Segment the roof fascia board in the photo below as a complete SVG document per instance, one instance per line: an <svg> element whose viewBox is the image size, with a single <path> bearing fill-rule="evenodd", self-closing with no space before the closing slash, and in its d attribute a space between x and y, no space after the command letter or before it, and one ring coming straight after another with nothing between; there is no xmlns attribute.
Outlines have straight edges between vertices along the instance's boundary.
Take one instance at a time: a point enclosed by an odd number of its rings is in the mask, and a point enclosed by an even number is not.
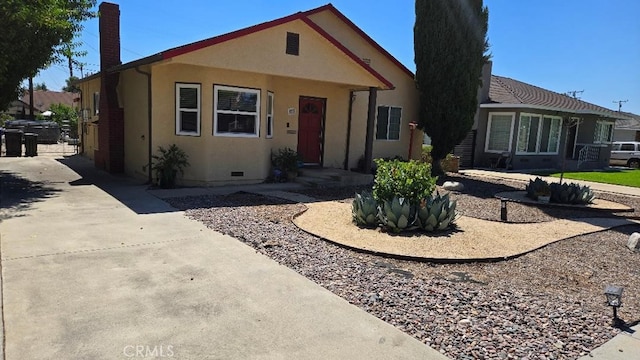
<svg viewBox="0 0 640 360"><path fill-rule="evenodd" d="M491 103L490 103L485 104L480 104L480 108L515 108L520 109L527 108L532 109L553 111L557 111L576 114L593 115L597 115L610 118L619 119L626 119L628 118L622 115L617 116L613 116L613 114L607 114L607 113L590 110L576 110L564 108L553 107L540 105L524 104L520 103L520 104Z"/></svg>
<svg viewBox="0 0 640 360"><path fill-rule="evenodd" d="M347 48L336 39L329 34L322 28L306 16L301 18L301 20L327 40L333 45L354 61L368 72L375 77L380 81L389 89L395 89L394 85L362 60L361 58L356 55Z"/></svg>
<svg viewBox="0 0 640 360"><path fill-rule="evenodd" d="M397 59L381 46L341 12L331 4L327 4L318 8L310 10L304 13L306 15L312 15L327 10L331 12L374 48L398 67L411 78L415 80L415 74L400 62Z"/></svg>
<svg viewBox="0 0 640 360"><path fill-rule="evenodd" d="M303 17L303 13L299 12L294 14L281 18L252 26L225 34L217 36L185 45L164 51L161 54L163 59L167 59L213 45L228 41L263 30L290 22L299 19Z"/></svg>

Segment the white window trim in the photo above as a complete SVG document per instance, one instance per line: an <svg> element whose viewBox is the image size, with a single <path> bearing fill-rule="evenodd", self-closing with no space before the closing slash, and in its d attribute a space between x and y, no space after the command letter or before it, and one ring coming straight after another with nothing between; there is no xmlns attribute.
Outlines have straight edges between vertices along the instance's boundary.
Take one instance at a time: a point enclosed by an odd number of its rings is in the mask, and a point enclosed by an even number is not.
<svg viewBox="0 0 640 360"><path fill-rule="evenodd" d="M201 130L201 84L180 83L176 83L175 92L175 131L176 135L191 136L200 136ZM192 88L197 90L197 109L184 108L180 108L180 88ZM197 120L197 130L194 132L181 131L181 118L180 113L181 111L192 112L196 112Z"/></svg>
<svg viewBox="0 0 640 360"><path fill-rule="evenodd" d="M213 132L214 136L229 137L236 137L255 138L259 137L260 121L260 115L261 108L260 104L261 98L261 90L257 89L218 85L214 85L214 89L213 118L214 116ZM257 94L256 105L256 112L233 111L223 110L217 110L218 96L218 90L223 90L247 92ZM246 115L256 115L255 133L251 134L245 133L240 133L218 132L217 127L218 119L217 114L220 113Z"/></svg>
<svg viewBox="0 0 640 360"><path fill-rule="evenodd" d="M518 123L519 127L523 116L534 117L539 117L539 122L536 137L536 142L535 151L518 151L518 144L520 144L520 132L518 128L518 132L516 146L516 155L559 155L560 144L562 135L563 118L559 116L539 114L529 113L520 113L520 117ZM540 152L541 139L542 131L545 118L556 119L560 119L560 131L558 135L558 141L556 145L556 150L551 152ZM529 131L528 135L530 135L531 128L529 125Z"/></svg>
<svg viewBox="0 0 640 360"><path fill-rule="evenodd" d="M374 136L376 141L393 141L395 142L400 141L402 134L402 127L403 109L401 106L397 106L381 104L376 107L376 123L378 118L378 112L380 107L388 107L389 111L387 121L386 138L378 139L377 136L377 125L376 128L376 133ZM390 120L391 114L391 108L396 108L400 109L400 118L398 135L398 139L389 139L389 129L391 124Z"/></svg>
<svg viewBox="0 0 640 360"><path fill-rule="evenodd" d="M592 144L611 144L613 140L613 135L615 123L610 121L602 120L598 120L596 123L596 129L597 131L600 126L600 129L603 125L611 127L610 138L605 140L598 139L598 140L594 139ZM595 138L595 133L594 136Z"/></svg>
<svg viewBox="0 0 640 360"><path fill-rule="evenodd" d="M274 122L274 93L268 90L267 95L267 125L268 127L266 131L266 138L273 138ZM269 112L269 104L271 105L270 108L271 108L271 112Z"/></svg>
<svg viewBox="0 0 640 360"><path fill-rule="evenodd" d="M544 122L544 118L550 118L553 122L553 119L559 119L559 127L558 140L557 142L555 151L551 152L543 152L539 151L540 144L539 140L538 143L538 154L543 155L558 155L560 152L560 147L562 140L562 132L564 120L562 117L558 116L547 115L543 115L542 117L542 121ZM539 138L540 140L540 137L543 126L539 126Z"/></svg>
<svg viewBox="0 0 640 360"><path fill-rule="evenodd" d="M485 147L484 151L487 153L493 153L502 154L506 150L489 150L488 146L489 146L490 133L492 118L493 115L511 115L511 121L509 139L509 144L507 152L511 152L512 149L513 135L515 121L514 121L516 113L514 112L490 112L488 115L488 119L486 131L485 142Z"/></svg>
<svg viewBox="0 0 640 360"><path fill-rule="evenodd" d="M93 95L93 104L94 110L93 115L99 115L100 107L100 92L94 92Z"/></svg>

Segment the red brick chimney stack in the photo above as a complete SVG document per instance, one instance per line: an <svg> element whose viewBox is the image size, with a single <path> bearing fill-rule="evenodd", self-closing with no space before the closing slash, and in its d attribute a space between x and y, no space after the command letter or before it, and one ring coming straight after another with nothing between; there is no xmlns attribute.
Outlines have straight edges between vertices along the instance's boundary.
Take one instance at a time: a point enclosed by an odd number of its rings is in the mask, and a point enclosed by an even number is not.
<svg viewBox="0 0 640 360"><path fill-rule="evenodd" d="M120 53L120 13L118 4L102 2L99 7L100 55L100 66L101 82L98 131L98 149L95 154L95 165L112 173L119 173L124 172L124 114L123 109L119 107L117 89L120 73L112 69L121 64Z"/></svg>
<svg viewBox="0 0 640 360"><path fill-rule="evenodd" d="M117 65L121 64L121 60L120 56L121 52L120 45L120 15L119 6L116 4L103 2L99 6L99 23L100 45L100 70L103 71Z"/></svg>

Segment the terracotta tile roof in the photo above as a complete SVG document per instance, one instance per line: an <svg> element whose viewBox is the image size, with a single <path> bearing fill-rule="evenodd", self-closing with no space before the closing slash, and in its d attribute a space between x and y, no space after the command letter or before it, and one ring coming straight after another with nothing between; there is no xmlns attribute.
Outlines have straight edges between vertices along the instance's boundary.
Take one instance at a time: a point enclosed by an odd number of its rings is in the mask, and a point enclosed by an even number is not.
<svg viewBox="0 0 640 360"><path fill-rule="evenodd" d="M483 103L483 107L516 107L521 108L526 107L559 111L580 114L594 114L614 118L628 118L624 114L596 105L576 99L567 95L558 93L506 77L492 75L489 93L489 99Z"/></svg>
<svg viewBox="0 0 640 360"><path fill-rule="evenodd" d="M49 110L51 105L61 103L69 106L73 106L73 99L79 95L69 92L61 92L51 91L35 90L33 94L34 102L34 108L41 112ZM27 92L20 100L26 104L30 104L29 99L29 93Z"/></svg>

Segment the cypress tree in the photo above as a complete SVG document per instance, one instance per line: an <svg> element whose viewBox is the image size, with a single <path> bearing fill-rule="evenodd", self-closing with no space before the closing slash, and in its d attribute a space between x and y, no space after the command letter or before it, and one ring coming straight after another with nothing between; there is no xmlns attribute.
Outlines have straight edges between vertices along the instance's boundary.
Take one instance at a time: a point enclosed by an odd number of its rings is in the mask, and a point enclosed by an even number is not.
<svg viewBox="0 0 640 360"><path fill-rule="evenodd" d="M432 173L439 176L443 173L440 163L465 137L472 127L475 113L477 109L477 92L480 85L483 65L489 60L487 35L488 23L488 9L483 4L483 0L416 0L415 9L414 44L416 71L416 83L419 91L420 101L418 119L418 127L431 137L432 145L431 155L433 159Z"/></svg>

